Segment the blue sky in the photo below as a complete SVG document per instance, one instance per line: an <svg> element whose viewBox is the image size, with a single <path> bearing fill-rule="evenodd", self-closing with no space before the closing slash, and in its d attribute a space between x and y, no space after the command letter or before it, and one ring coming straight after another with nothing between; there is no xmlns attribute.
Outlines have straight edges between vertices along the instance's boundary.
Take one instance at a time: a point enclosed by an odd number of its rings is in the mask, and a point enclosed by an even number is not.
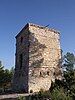
<svg viewBox="0 0 75 100"><path fill-rule="evenodd" d="M6 68L10 69L11 67L15 65L15 37L18 33L25 25L25 24L29 22L40 25L45 26L49 24L49 28L50 28L61 31L60 32L60 35L61 47L64 52L64 53L69 52L71 52L75 54L75 45L74 47L75 39L75 0L0 0L0 59L5 67Z"/></svg>

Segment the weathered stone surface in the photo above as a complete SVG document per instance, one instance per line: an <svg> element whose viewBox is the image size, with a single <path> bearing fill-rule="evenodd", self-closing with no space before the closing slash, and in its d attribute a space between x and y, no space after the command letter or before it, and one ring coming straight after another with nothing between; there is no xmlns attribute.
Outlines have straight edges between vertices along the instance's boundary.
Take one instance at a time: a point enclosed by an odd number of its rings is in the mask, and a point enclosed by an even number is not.
<svg viewBox="0 0 75 100"><path fill-rule="evenodd" d="M60 42L60 34L59 32L48 28L33 24L30 23L26 25L16 37L16 59L15 72L13 84L13 90L18 91L22 91L29 92L31 91L36 92L40 90L40 89L47 90L49 89L51 85L51 81L54 81L55 79L56 78L61 79L61 72L60 61L61 57Z"/></svg>

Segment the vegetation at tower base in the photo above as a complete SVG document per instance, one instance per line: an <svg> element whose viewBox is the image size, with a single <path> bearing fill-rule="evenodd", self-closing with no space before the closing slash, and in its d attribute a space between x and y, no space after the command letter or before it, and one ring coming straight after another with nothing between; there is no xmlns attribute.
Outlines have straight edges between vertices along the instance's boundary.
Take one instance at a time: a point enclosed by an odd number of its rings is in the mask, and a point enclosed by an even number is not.
<svg viewBox="0 0 75 100"><path fill-rule="evenodd" d="M68 52L62 57L63 59L62 65L63 71L63 80L60 80L62 81L56 79L55 81L56 82L51 84L51 89L50 87L49 91L43 91L42 89L37 93L36 93L29 97L29 100L75 100L75 70L74 66L75 62L75 57L73 53ZM5 89L7 86L11 81L11 77L7 77L12 75L10 74L11 72L13 77L14 69L13 67L11 70L5 69L4 68L2 65L1 60L0 62L0 88L3 88L5 91ZM19 100L26 100L26 98L24 97L19 97ZM5 78L4 80L2 79ZM69 70L68 68L69 66Z"/></svg>
<svg viewBox="0 0 75 100"><path fill-rule="evenodd" d="M26 100L26 98L24 97L19 97L18 100Z"/></svg>
<svg viewBox="0 0 75 100"><path fill-rule="evenodd" d="M6 69L5 70L3 65L2 67L2 62L0 60L0 92L4 92L9 89L9 86L11 89L11 83L13 78L14 68L12 66L11 70Z"/></svg>

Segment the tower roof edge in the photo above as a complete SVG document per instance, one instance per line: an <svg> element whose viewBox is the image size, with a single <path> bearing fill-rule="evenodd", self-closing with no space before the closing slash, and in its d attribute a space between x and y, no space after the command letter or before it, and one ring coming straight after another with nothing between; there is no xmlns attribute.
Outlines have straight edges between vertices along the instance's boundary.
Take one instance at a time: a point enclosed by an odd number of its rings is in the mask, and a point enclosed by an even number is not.
<svg viewBox="0 0 75 100"><path fill-rule="evenodd" d="M20 35L22 31L26 29L28 26L29 28L29 23L27 23L23 28L16 36L15 38L16 38Z"/></svg>
<svg viewBox="0 0 75 100"><path fill-rule="evenodd" d="M54 29L46 27L39 25L31 23L27 23L23 28L16 36L16 38L20 35L22 31L26 29L27 27L32 26L37 27L43 29L45 29L53 32L56 33L60 34L60 32Z"/></svg>

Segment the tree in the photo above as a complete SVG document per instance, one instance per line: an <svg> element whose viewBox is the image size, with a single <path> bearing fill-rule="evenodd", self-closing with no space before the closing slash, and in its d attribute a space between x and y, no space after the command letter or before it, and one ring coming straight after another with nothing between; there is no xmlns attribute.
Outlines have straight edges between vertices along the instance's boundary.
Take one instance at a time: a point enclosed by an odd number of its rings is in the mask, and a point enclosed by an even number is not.
<svg viewBox="0 0 75 100"><path fill-rule="evenodd" d="M63 71L63 75L65 79L65 82L64 82L67 89L67 93L68 92L68 90L70 95L74 95L75 98L75 57L73 53L67 52L65 56L64 54L64 58L63 67L66 69Z"/></svg>
<svg viewBox="0 0 75 100"><path fill-rule="evenodd" d="M3 81L1 80L3 80L4 68L2 65L2 62L0 60L0 88L4 87L3 86Z"/></svg>
<svg viewBox="0 0 75 100"><path fill-rule="evenodd" d="M15 71L13 66L10 70L11 75L14 76L14 71Z"/></svg>
<svg viewBox="0 0 75 100"><path fill-rule="evenodd" d="M4 66L2 66L2 62L0 60L0 77L1 75L4 71Z"/></svg>
<svg viewBox="0 0 75 100"><path fill-rule="evenodd" d="M13 66L10 70L11 80L11 86L13 82L14 74L15 70Z"/></svg>
<svg viewBox="0 0 75 100"><path fill-rule="evenodd" d="M74 69L75 61L75 57L73 53L67 52L65 56L64 54L64 62L63 67L65 67L66 71L69 72L73 71Z"/></svg>
<svg viewBox="0 0 75 100"><path fill-rule="evenodd" d="M8 69L5 69L3 74L3 78L2 81L4 92L6 88L8 88L11 82L11 75Z"/></svg>
<svg viewBox="0 0 75 100"><path fill-rule="evenodd" d="M2 62L0 60L0 87L4 92L7 87L8 89L10 85L11 87L11 83L14 71L14 68L12 66L11 70L6 69L5 70L3 65L2 67Z"/></svg>

